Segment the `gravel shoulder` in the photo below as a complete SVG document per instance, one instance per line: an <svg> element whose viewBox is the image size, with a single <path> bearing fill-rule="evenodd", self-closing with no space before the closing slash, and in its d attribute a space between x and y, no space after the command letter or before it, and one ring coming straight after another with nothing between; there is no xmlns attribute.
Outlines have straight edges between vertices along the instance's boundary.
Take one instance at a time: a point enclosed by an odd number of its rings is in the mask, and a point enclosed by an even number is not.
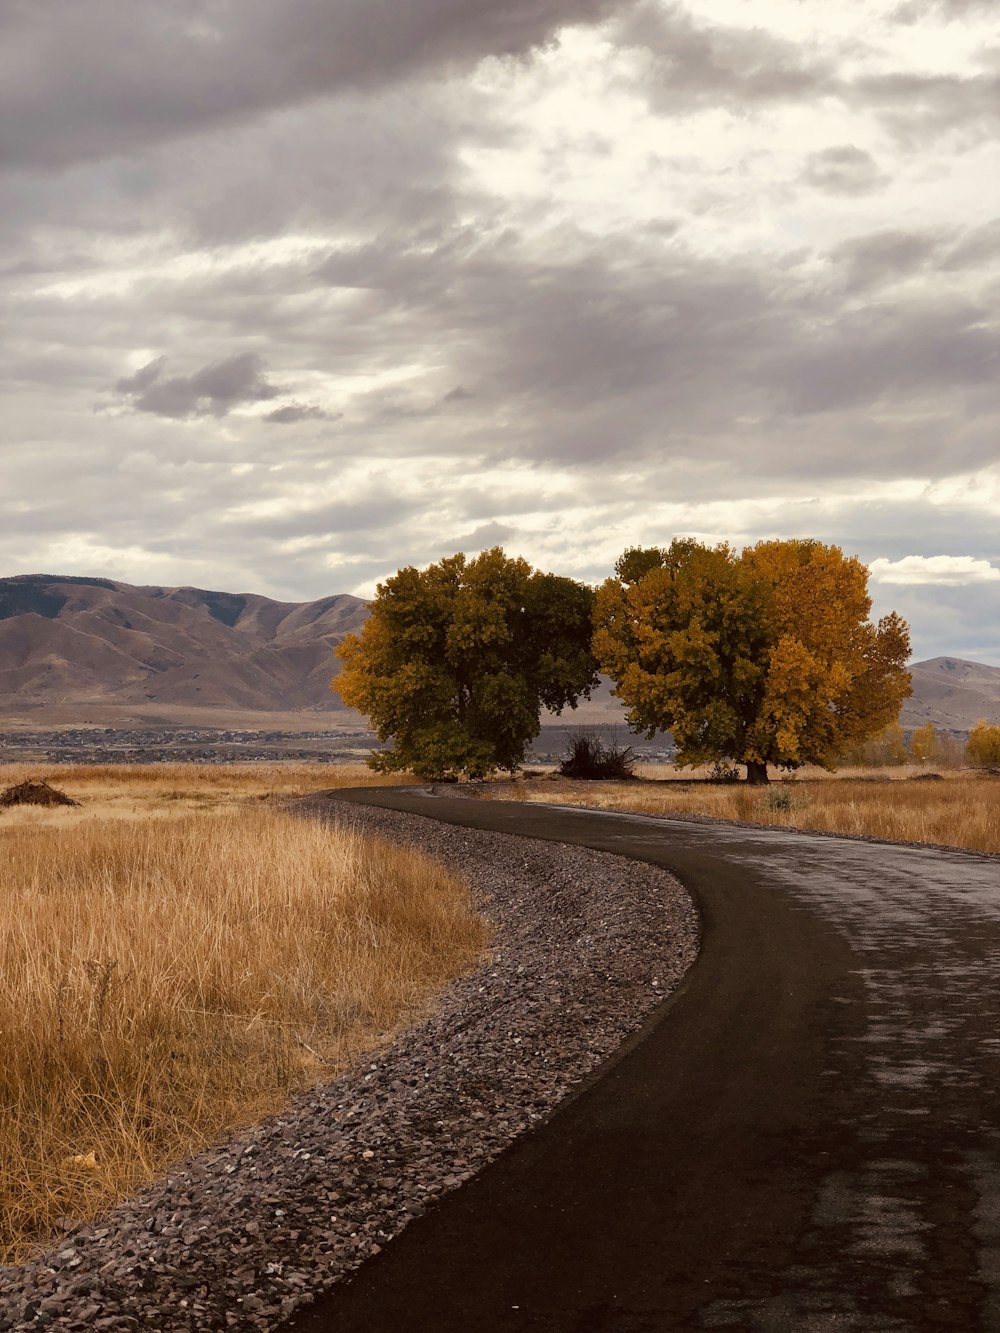
<svg viewBox="0 0 1000 1333"><path fill-rule="evenodd" d="M269 1329L381 1251L386 1242L547 1116L651 1019L697 957L700 924L688 893L664 870L606 853L451 825L400 812L342 804L322 793L297 804L299 813L415 845L464 874L494 931L493 948L479 969L448 985L434 1014L343 1078L299 1096L284 1113L177 1167L169 1176L95 1222L67 1232L51 1250L23 1268L0 1270L0 1329L139 1330Z"/></svg>

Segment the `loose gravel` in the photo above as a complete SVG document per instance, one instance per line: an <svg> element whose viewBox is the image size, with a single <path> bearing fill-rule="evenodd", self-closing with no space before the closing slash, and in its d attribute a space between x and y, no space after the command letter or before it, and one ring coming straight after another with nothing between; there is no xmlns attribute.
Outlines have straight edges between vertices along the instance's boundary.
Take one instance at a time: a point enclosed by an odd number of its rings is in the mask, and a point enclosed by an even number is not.
<svg viewBox="0 0 1000 1333"><path fill-rule="evenodd" d="M339 803L321 794L299 803L298 812L420 847L465 876L494 932L490 954L474 972L449 984L434 1015L333 1083L299 1095L286 1112L182 1164L162 1180L93 1223L70 1228L48 1252L21 1268L0 1270L0 1331L48 1328L83 1331L273 1329L372 1256L412 1220L465 1181L539 1120L646 1022L695 960L699 921L682 886L661 870L609 854L445 825L421 817Z"/></svg>

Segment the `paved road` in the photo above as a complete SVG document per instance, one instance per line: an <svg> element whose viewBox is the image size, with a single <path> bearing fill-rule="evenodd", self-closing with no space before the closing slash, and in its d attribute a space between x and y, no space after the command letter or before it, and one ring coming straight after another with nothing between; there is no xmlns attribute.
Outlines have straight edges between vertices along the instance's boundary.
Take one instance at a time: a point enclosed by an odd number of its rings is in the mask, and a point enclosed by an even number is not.
<svg viewBox="0 0 1000 1333"><path fill-rule="evenodd" d="M647 1037L619 1057L604 1075L404 1233L356 1277L293 1324L298 1333L500 1333L660 1333L664 1330L727 1329L804 1333L1000 1329L1000 861L979 856L678 820L664 820L384 790L349 793L346 799L412 811L457 823L609 850L667 867L692 891L705 920L702 955Z"/></svg>

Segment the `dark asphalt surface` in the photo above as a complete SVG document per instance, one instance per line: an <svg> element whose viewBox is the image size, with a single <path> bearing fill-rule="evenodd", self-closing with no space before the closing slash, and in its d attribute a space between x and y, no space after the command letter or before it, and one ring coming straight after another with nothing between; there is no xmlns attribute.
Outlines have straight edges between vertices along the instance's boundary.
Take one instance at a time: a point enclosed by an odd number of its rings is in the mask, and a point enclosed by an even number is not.
<svg viewBox="0 0 1000 1333"><path fill-rule="evenodd" d="M666 867L692 892L704 919L703 951L681 989L662 1006L655 1022L593 1081L462 1188L416 1222L355 1276L289 1325L299 1333L517 1333L653 1333L677 1329L728 1329L802 1333L1000 1329L1000 861L970 854L671 819L665 820L429 794L414 788L343 793L343 797L449 821L611 851Z"/></svg>

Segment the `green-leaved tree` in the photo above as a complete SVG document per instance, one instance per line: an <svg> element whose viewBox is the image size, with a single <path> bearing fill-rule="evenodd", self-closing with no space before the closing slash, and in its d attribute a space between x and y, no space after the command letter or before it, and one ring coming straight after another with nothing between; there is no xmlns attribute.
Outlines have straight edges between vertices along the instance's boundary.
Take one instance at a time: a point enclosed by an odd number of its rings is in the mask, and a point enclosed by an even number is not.
<svg viewBox="0 0 1000 1333"><path fill-rule="evenodd" d="M392 748L372 755L370 764L383 772L409 770L425 778L480 777L500 768L514 772L523 761L527 744L538 734L542 707L558 712L588 696L598 679L591 649L593 590L570 579L536 571L524 559L508 557L498 546L470 560L461 552L421 570L407 566L379 586L362 632L348 636L336 651L343 667L331 685L345 703L365 713L381 742L392 741Z"/></svg>

